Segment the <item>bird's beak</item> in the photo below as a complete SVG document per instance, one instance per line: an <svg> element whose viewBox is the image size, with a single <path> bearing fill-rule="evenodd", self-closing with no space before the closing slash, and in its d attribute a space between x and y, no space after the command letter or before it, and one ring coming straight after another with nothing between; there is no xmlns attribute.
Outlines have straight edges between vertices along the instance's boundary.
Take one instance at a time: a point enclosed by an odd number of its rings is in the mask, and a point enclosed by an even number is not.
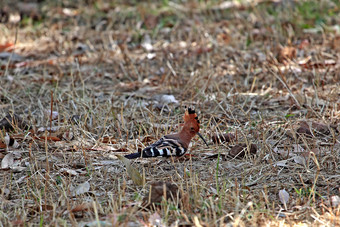
<svg viewBox="0 0 340 227"><path fill-rule="evenodd" d="M203 137L198 131L197 133L199 136L204 142L207 146L208 147L209 147L206 141Z"/></svg>

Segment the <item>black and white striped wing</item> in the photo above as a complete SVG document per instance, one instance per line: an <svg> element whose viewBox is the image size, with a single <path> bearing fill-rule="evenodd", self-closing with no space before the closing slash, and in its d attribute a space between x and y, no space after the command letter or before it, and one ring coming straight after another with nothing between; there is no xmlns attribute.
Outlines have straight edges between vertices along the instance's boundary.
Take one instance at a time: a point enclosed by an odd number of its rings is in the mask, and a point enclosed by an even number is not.
<svg viewBox="0 0 340 227"><path fill-rule="evenodd" d="M156 142L149 146L144 149L143 152L142 157L154 157L161 156L165 157L172 156L182 156L187 150L178 140L170 138L164 136Z"/></svg>

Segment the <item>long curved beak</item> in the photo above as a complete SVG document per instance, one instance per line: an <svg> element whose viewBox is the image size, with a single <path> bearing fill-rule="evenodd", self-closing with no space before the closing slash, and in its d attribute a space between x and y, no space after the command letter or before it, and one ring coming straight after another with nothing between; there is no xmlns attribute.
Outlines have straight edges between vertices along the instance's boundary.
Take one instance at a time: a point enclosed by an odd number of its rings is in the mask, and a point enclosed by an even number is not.
<svg viewBox="0 0 340 227"><path fill-rule="evenodd" d="M199 136L204 142L207 146L208 147L209 147L206 141L203 137L198 131L197 133Z"/></svg>

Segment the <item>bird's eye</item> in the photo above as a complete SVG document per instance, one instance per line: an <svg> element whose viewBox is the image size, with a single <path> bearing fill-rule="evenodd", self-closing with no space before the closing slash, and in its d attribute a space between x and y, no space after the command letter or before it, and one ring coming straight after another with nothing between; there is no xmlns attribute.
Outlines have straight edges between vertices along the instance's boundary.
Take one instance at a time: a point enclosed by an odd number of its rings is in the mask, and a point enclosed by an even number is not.
<svg viewBox="0 0 340 227"><path fill-rule="evenodd" d="M194 131L194 128L192 127L189 129L192 131Z"/></svg>

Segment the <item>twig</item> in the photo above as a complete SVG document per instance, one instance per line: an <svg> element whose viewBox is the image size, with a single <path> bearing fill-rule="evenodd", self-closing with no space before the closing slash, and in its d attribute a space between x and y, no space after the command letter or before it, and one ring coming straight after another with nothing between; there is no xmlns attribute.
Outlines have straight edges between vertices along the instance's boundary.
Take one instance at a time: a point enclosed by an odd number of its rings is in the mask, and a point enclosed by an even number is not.
<svg viewBox="0 0 340 227"><path fill-rule="evenodd" d="M299 107L300 108L301 108L301 104L299 102L293 94L291 90L288 86L286 82L282 80L282 77L281 79L282 75L281 70L276 66L280 75L281 75L281 76L280 78L277 74L276 76L276 73L272 71L274 76L284 85L294 100Z"/></svg>

